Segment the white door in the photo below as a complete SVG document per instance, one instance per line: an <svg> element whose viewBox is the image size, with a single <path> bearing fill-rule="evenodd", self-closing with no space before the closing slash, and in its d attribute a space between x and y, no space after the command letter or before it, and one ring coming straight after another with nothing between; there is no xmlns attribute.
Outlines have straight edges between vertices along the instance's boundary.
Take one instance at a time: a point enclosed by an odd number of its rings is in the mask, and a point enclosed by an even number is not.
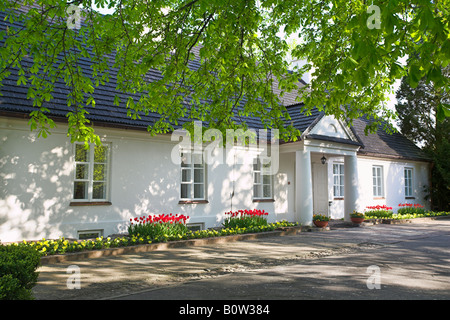
<svg viewBox="0 0 450 320"><path fill-rule="evenodd" d="M328 215L328 203L327 172L327 165L319 163L313 163L312 166L313 172L312 177L313 175L313 196L314 214L321 214Z"/></svg>

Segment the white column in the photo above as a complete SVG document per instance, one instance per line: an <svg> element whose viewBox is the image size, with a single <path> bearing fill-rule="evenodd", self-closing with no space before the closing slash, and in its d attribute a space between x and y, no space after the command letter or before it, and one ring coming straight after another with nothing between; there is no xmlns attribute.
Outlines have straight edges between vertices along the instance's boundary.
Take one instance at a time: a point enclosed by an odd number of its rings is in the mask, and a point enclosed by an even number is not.
<svg viewBox="0 0 450 320"><path fill-rule="evenodd" d="M358 179L357 162L357 158L356 154L354 155L344 157L344 178L345 189L344 196L344 220L349 221L350 219L350 215L354 210L358 210L358 204L357 206L358 198Z"/></svg>
<svg viewBox="0 0 450 320"><path fill-rule="evenodd" d="M312 224L313 208L313 192L312 183L311 162L311 158L310 151L300 150L302 151L296 151L295 174L296 172L295 181L295 195L296 199L295 203L296 213L296 217L299 223L304 226Z"/></svg>

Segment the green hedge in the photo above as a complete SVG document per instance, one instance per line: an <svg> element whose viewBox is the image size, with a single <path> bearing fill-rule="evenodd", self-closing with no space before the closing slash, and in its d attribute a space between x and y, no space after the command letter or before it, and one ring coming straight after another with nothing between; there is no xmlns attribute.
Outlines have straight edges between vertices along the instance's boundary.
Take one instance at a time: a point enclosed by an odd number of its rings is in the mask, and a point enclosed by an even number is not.
<svg viewBox="0 0 450 320"><path fill-rule="evenodd" d="M40 264L41 253L40 253L31 247L12 245L0 245L0 300L29 300L33 299L32 290L37 281L39 275L36 270Z"/></svg>

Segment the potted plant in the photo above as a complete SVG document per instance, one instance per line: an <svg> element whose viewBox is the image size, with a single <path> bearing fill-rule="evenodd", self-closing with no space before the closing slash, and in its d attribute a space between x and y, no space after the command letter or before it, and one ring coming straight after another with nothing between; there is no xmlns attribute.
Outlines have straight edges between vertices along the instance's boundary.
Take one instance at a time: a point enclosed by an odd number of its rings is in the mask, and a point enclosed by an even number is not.
<svg viewBox="0 0 450 320"><path fill-rule="evenodd" d="M313 215L313 223L318 227L323 228L327 226L330 219L328 216L320 214L315 214L317 215Z"/></svg>
<svg viewBox="0 0 450 320"><path fill-rule="evenodd" d="M365 216L364 213L356 212L358 211L354 211L350 214L350 218L353 223L360 224L365 220Z"/></svg>

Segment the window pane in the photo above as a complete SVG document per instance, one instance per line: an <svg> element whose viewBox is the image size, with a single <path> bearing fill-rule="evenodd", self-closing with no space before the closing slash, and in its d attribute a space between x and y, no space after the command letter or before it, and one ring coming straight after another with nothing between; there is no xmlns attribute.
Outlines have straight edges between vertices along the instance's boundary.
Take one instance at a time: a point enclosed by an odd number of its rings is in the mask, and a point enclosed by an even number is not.
<svg viewBox="0 0 450 320"><path fill-rule="evenodd" d="M87 199L87 187L88 183L86 182L82 182L76 181L74 184L74 199Z"/></svg>
<svg viewBox="0 0 450 320"><path fill-rule="evenodd" d="M94 181L102 181L106 180L105 172L106 170L106 165L102 164L94 164L94 170L93 177Z"/></svg>
<svg viewBox="0 0 450 320"><path fill-rule="evenodd" d="M182 153L181 156L181 166L184 167L189 167L191 162L190 160L191 156L191 155L186 153Z"/></svg>
<svg viewBox="0 0 450 320"><path fill-rule="evenodd" d="M88 162L88 158L89 148L87 151L84 146L85 145L77 144L75 146L75 161L80 162Z"/></svg>
<svg viewBox="0 0 450 320"><path fill-rule="evenodd" d="M190 182L191 180L191 170L189 169L182 169L182 180L180 181L185 182Z"/></svg>
<svg viewBox="0 0 450 320"><path fill-rule="evenodd" d="M340 195L338 196L344 196L344 186L341 186L340 189Z"/></svg>
<svg viewBox="0 0 450 320"><path fill-rule="evenodd" d="M263 188L263 197L266 198L267 198L271 197L271 189L270 185L264 185Z"/></svg>
<svg viewBox="0 0 450 320"><path fill-rule="evenodd" d="M261 188L260 187L262 186L258 185L255 185L253 186L254 198L260 198L261 196L261 191L260 193Z"/></svg>
<svg viewBox="0 0 450 320"><path fill-rule="evenodd" d="M253 170L256 171L260 171L261 164L259 158L256 158L253 162Z"/></svg>
<svg viewBox="0 0 450 320"><path fill-rule="evenodd" d="M190 198L191 196L191 185L189 184L181 184L181 198L186 199Z"/></svg>
<svg viewBox="0 0 450 320"><path fill-rule="evenodd" d="M103 182L94 182L93 185L93 199L105 199L106 197L106 184Z"/></svg>
<svg viewBox="0 0 450 320"><path fill-rule="evenodd" d="M108 150L107 146L97 146L95 147L94 156L94 162L101 162L105 163L107 160L107 150Z"/></svg>
<svg viewBox="0 0 450 320"><path fill-rule="evenodd" d="M255 172L254 175L254 183L259 183L257 184L261 183L260 174L261 173Z"/></svg>
<svg viewBox="0 0 450 320"><path fill-rule="evenodd" d="M263 175L263 184L271 184L271 176L267 175Z"/></svg>
<svg viewBox="0 0 450 320"><path fill-rule="evenodd" d="M204 198L204 194L203 189L204 191L204 185L202 184L194 184L194 198Z"/></svg>
<svg viewBox="0 0 450 320"><path fill-rule="evenodd" d="M203 169L195 169L194 172L194 182L203 182Z"/></svg>
<svg viewBox="0 0 450 320"><path fill-rule="evenodd" d="M88 171L89 165L87 164L77 164L76 166L75 179L81 180L86 179L88 179Z"/></svg>

